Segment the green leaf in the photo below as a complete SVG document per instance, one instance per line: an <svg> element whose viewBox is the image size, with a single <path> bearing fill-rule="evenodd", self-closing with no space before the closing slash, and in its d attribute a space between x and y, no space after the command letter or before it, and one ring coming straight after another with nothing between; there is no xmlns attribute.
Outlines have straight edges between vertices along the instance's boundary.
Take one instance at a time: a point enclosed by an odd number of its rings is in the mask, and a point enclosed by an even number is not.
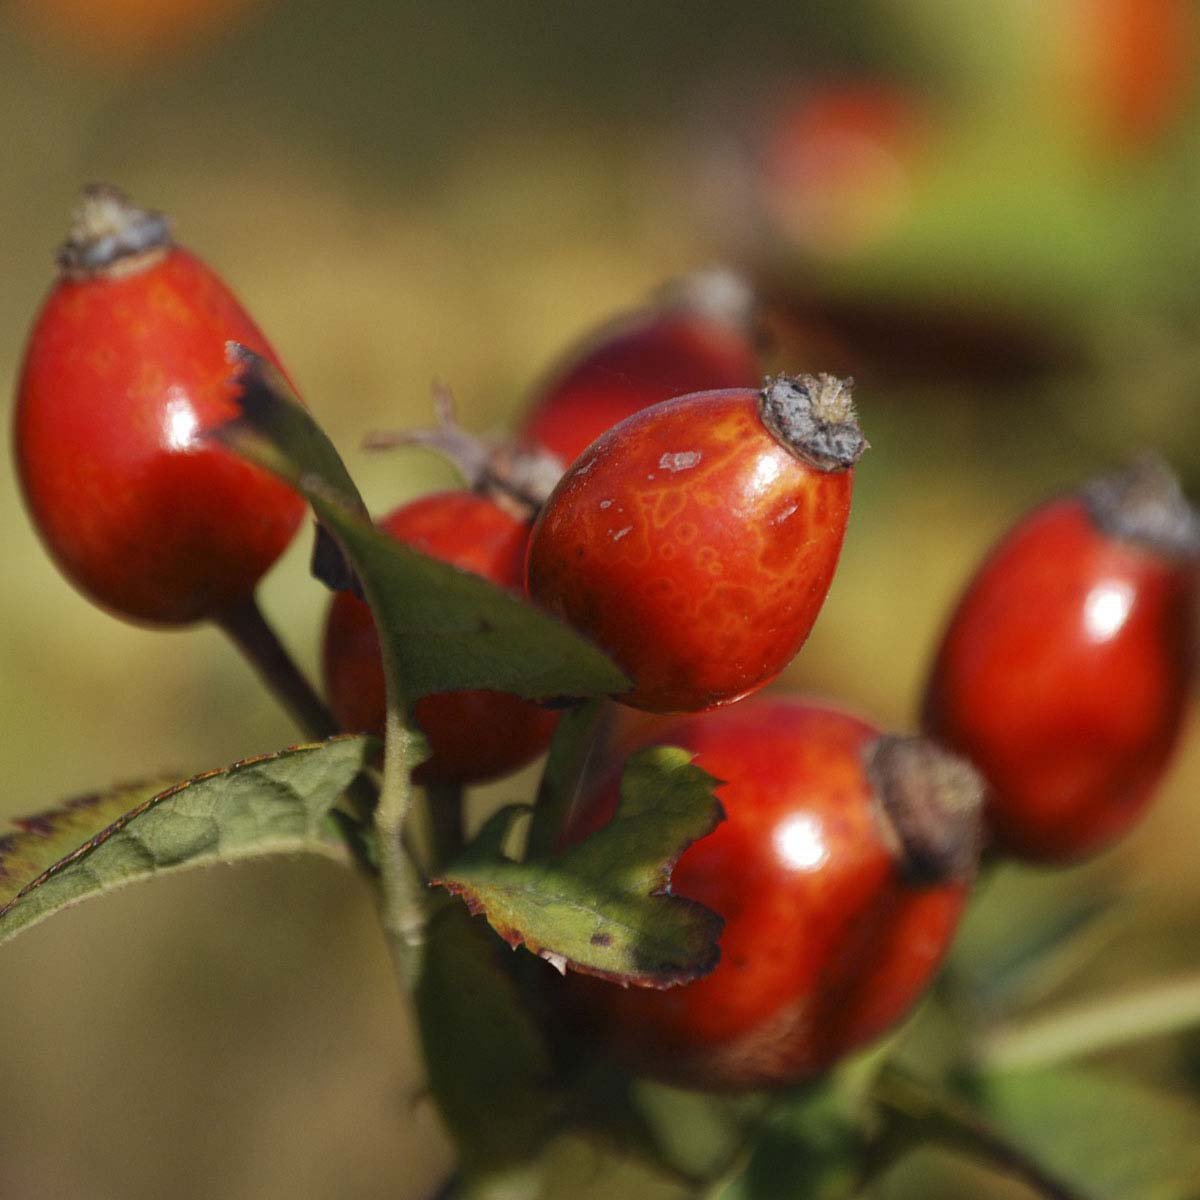
<svg viewBox="0 0 1200 1200"><path fill-rule="evenodd" d="M996 1126L1053 1173L1093 1200L1193 1200L1200 1192L1200 1108L1181 1097L1130 1082L1100 1071L1077 1069L1011 1073L986 1078L982 1098Z"/></svg>
<svg viewBox="0 0 1200 1200"><path fill-rule="evenodd" d="M669 893L670 874L675 861L692 842L712 831L724 816L712 790L719 782L691 763L689 753L674 747L652 747L631 756L625 769L617 813L607 826L559 854L516 863L500 856L516 808L501 810L485 826L467 852L434 882L463 898L472 912L483 912L495 930L513 946L522 945L565 971L566 967L622 983L661 988L688 982L708 973L719 959L718 939L724 920L701 904Z"/></svg>
<svg viewBox="0 0 1200 1200"><path fill-rule="evenodd" d="M0 942L77 902L151 876L188 867L269 855L305 852L351 861L347 847L329 810L366 763L370 738L353 736L258 757L167 787L161 782L136 785L74 800L55 810L16 821L16 831L0 838Z"/></svg>
<svg viewBox="0 0 1200 1200"><path fill-rule="evenodd" d="M718 1200L783 1200L794 1196L809 1200L848 1200L859 1191L863 1142L861 1133L847 1115L840 1099L829 1089L816 1086L776 1104L764 1121L744 1168L715 1193Z"/></svg>
<svg viewBox="0 0 1200 1200"><path fill-rule="evenodd" d="M1027 1007L1053 992L1091 959L1101 954L1129 917L1128 903L1093 884L1082 887L1078 881L1065 882L1054 877L1038 878L1020 869L997 870L973 901L962 922L948 966L956 985L969 989L971 1001L992 1018Z"/></svg>
<svg viewBox="0 0 1200 1200"><path fill-rule="evenodd" d="M523 1005L517 987L500 958L507 953L481 922L472 919L461 905L443 902L429 922L427 947L415 993L422 1042L430 1086L446 1124L457 1141L465 1172L473 1174L503 1163L525 1163L562 1121L562 1098L554 1082L553 1063L541 1033Z"/></svg>
<svg viewBox="0 0 1200 1200"><path fill-rule="evenodd" d="M395 696L407 705L430 693L477 688L502 691L533 699L610 695L629 689L630 682L603 653L562 624L488 581L404 546L374 527L332 445L280 376L259 359L243 353L241 416L211 434L237 453L280 476L304 494L353 567L375 617Z"/></svg>

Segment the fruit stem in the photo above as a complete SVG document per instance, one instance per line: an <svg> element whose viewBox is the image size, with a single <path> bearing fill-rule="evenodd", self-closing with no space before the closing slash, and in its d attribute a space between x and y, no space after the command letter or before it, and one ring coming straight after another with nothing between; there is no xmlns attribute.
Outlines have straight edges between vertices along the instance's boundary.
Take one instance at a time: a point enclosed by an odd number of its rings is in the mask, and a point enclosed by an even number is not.
<svg viewBox="0 0 1200 1200"><path fill-rule="evenodd" d="M464 795L462 786L456 783L432 782L425 785L425 794L433 857L436 868L443 868L460 854L465 845L464 806Z"/></svg>
<svg viewBox="0 0 1200 1200"><path fill-rule="evenodd" d="M552 853L565 826L590 762L604 739L606 722L611 713L604 701L594 700L564 712L554 736L535 802L525 854L526 859L545 858Z"/></svg>
<svg viewBox="0 0 1200 1200"><path fill-rule="evenodd" d="M308 736L315 740L324 740L339 732L336 722L311 685L299 669L267 620L258 603L254 593L213 619L215 624L225 632L249 661L268 688Z"/></svg>

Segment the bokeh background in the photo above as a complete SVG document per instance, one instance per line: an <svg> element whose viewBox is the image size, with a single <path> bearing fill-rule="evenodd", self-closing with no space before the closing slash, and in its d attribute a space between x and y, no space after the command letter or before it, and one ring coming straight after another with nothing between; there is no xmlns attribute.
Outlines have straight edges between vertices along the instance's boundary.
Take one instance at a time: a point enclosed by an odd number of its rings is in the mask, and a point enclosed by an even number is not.
<svg viewBox="0 0 1200 1200"><path fill-rule="evenodd" d="M782 684L835 695L897 728L911 727L927 659L954 595L987 545L1029 503L1147 447L1162 450L1199 496L1200 121L1193 90L1199 44L1195 6L1174 0L847 0L839 5L787 2L433 5L402 0L4 0L0 5L1 374L12 381L79 184L103 179L174 215L178 237L221 271L266 331L377 510L453 479L448 467L417 449L372 457L357 448L366 431L427 424L432 379L451 383L466 425L500 432L570 342L680 272L721 261L748 271L772 298L779 366L854 369L871 452L863 462L842 567L816 632ZM191 875L113 895L37 928L0 954L0 1196L15 1197L378 1198L429 1195L451 1156L422 1088L410 1025L364 885L325 864L284 862ZM1 818L123 779L204 769L296 741L296 734L215 630L156 633L122 625L88 606L55 572L29 529L7 456L0 467L0 524L6 561L0 601ZM1197 971L1200 731L1195 719L1157 807L1129 843L1086 867L1054 875L1009 870L993 880L975 946L1099 886L1122 895L1121 922L1054 990L1057 1001ZM269 577L262 601L302 663L312 670L325 597L308 576L304 538ZM1200 1046L1185 1037L1145 1043L1118 1056L1121 1067L1179 1092L1196 1089ZM925 1155L879 1194L1022 1195ZM587 1168L572 1194L637 1195ZM524 799L529 774L490 790L489 798Z"/></svg>

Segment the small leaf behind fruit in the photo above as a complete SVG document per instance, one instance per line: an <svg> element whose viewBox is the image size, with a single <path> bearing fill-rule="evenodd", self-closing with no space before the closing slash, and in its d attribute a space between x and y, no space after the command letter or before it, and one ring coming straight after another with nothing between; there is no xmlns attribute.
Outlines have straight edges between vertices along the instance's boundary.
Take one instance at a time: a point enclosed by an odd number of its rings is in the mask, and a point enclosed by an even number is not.
<svg viewBox="0 0 1200 1200"><path fill-rule="evenodd" d="M153 875L208 863L284 853L317 853L349 862L347 846L329 814L332 806L365 764L371 739L353 736L250 759L169 787L160 782L132 786L71 801L60 808L16 821L14 831L0 837L0 942L72 904Z"/></svg>
<svg viewBox="0 0 1200 1200"><path fill-rule="evenodd" d="M671 868L689 844L713 830L724 815L712 789L719 782L691 763L688 753L675 747L651 747L630 757L622 780L620 804L612 821L582 842L557 854L517 863L501 857L501 847L516 810L504 809L487 823L471 847L434 882L461 896L472 912L483 912L494 929L513 946L522 945L564 970L568 968L622 983L661 988L692 981L711 971L718 961L722 918L697 902L669 894Z"/></svg>
<svg viewBox="0 0 1200 1200"><path fill-rule="evenodd" d="M443 900L428 923L428 952L423 957L415 997L429 1083L443 1117L458 1145L465 1173L472 1175L503 1163L526 1163L564 1117L564 1097L557 1087L549 1049L498 955L506 953L480 922L472 920L461 905Z"/></svg>
<svg viewBox="0 0 1200 1200"><path fill-rule="evenodd" d="M986 1079L982 1099L993 1122L1021 1148L1091 1200L1194 1200L1200 1192L1200 1106L1179 1095L1168 1094L1094 1069L1055 1069L992 1075Z"/></svg>
<svg viewBox="0 0 1200 1200"><path fill-rule="evenodd" d="M245 458L280 476L307 497L322 524L343 550L372 608L397 696L407 705L429 693L478 688L502 691L532 699L577 698L621 692L632 686L606 655L564 625L488 581L402 545L372 525L333 445L277 373L246 351L240 381L242 416L214 431L211 435Z"/></svg>

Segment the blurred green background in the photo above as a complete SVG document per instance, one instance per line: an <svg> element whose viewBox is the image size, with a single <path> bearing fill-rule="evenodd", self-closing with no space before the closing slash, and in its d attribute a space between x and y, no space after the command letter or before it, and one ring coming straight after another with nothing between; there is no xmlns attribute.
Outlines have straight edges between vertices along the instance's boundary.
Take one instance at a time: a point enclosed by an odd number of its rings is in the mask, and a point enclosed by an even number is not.
<svg viewBox="0 0 1200 1200"><path fill-rule="evenodd" d="M357 448L367 430L427 424L432 379L452 384L466 425L492 432L510 425L534 383L577 337L676 274L721 260L751 271L774 296L781 367L853 367L871 453L863 462L841 570L812 640L782 683L836 695L895 727L911 727L927 658L954 595L989 542L1029 503L1147 446L1163 450L1195 491L1200 482L1198 309L1200 121L1190 88L1198 46L1191 4L1081 0L849 0L845 3L471 4L294 0L8 0L0 6L0 221L6 247L0 305L0 369L12 380L79 184L103 179L172 214L179 238L221 271L268 334L376 510L453 479L447 467L418 450L371 457ZM397 993L366 887L325 864L289 863L215 871L130 890L63 916L5 948L0 971L0 1197L394 1197L430 1194L451 1156L422 1090L406 1005ZM7 456L0 505L6 568L0 602L5 780L0 816L32 812L75 793L168 770L184 775L296 741L296 734L216 631L144 632L91 609L54 571L27 523ZM1099 882L1128 896L1129 917L1112 942L1057 989L1057 1000L1198 968L1195 941L1200 731L1195 720L1158 806L1129 843L1087 867L1054 876L1012 871L993 881L992 910L1017 922ZM267 580L262 602L309 670L326 598L308 578L305 537ZM1176 1089L1194 1088L1200 1054L1184 1040L1146 1044L1121 1065ZM922 1158L880 1194L962 1195L959 1167ZM491 788L491 797L524 799L531 775ZM971 1194L1024 1194L970 1175Z"/></svg>

